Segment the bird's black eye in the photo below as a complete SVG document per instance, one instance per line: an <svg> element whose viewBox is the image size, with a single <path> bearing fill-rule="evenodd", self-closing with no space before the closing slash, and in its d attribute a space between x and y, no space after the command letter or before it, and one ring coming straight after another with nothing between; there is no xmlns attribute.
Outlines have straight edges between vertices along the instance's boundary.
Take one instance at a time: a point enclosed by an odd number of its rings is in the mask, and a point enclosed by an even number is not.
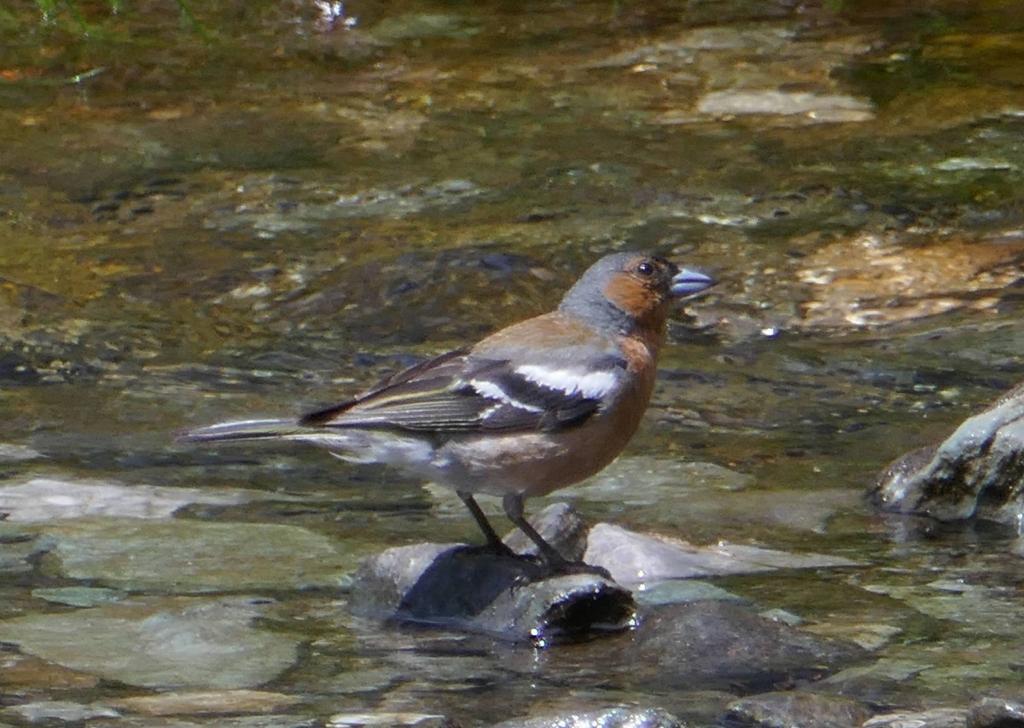
<svg viewBox="0 0 1024 728"><path fill-rule="evenodd" d="M637 273L644 277L651 276L655 272L655 268L653 264L649 261L645 260L638 264L636 268Z"/></svg>

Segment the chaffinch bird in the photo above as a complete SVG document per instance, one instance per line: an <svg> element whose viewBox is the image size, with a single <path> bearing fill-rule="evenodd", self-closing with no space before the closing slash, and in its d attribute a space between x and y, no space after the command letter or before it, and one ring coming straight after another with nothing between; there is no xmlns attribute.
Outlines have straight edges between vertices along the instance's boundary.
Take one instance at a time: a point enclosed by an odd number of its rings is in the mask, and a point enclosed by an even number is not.
<svg viewBox="0 0 1024 728"><path fill-rule="evenodd" d="M556 572L586 566L570 563L539 535L524 517L523 498L548 493L594 475L616 458L638 428L653 391L658 353L665 339L666 320L673 299L699 292L714 284L709 276L679 267L661 257L632 253L606 255L590 267L566 294L556 310L504 328L475 344L446 353L395 374L345 402L292 419L265 419L228 422L185 432L185 441L284 439L320 445L347 461L384 463L453 488L480 526L489 544L499 552L510 553L475 501L474 492L501 496L506 516L536 544L543 560Z"/></svg>

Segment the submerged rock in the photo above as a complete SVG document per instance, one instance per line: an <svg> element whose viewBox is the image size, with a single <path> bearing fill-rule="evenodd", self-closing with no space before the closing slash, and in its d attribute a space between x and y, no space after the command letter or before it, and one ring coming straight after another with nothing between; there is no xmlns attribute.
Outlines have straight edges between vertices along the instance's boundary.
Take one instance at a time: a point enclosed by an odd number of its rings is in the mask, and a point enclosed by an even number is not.
<svg viewBox="0 0 1024 728"><path fill-rule="evenodd" d="M730 726L756 728L770 728L808 726L816 728L847 728L859 726L871 716L871 711L861 702L847 698L799 691L763 693L735 701L729 705L724 721Z"/></svg>
<svg viewBox="0 0 1024 728"><path fill-rule="evenodd" d="M53 722L70 723L76 723L99 718L120 718L119 712L107 706L82 704L69 701L39 701L12 706L0 711L0 716L11 718L32 723L44 723L48 725Z"/></svg>
<svg viewBox="0 0 1024 728"><path fill-rule="evenodd" d="M659 608L644 616L631 645L621 650L620 659L633 666L633 676L648 689L655 687L674 689L718 688L734 689L738 686L762 690L784 685L794 680L814 679L864 657L867 653L851 643L823 638L759 615L749 608L724 601L703 601Z"/></svg>
<svg viewBox="0 0 1024 728"><path fill-rule="evenodd" d="M684 724L677 718L666 711L658 708L641 708L616 707L603 710L507 720L494 725L493 728L683 728Z"/></svg>
<svg viewBox="0 0 1024 728"><path fill-rule="evenodd" d="M46 528L44 539L50 543L50 551L41 559L44 570L67 578L93 580L122 589L196 593L222 590L235 591L269 588L276 589L318 586L336 587L345 575L356 567L361 552L358 543L340 544L323 535L292 525L227 522L219 523L188 520L152 521L133 519L83 519L63 522Z"/></svg>
<svg viewBox="0 0 1024 728"><path fill-rule="evenodd" d="M631 593L599 575L584 573L551 577L546 568L531 559L498 555L486 549L454 544L421 544L390 549L366 561L356 574L352 586L351 608L360 615L416 622L491 634L506 639L544 644L593 632L626 629L632 622L635 606Z"/></svg>
<svg viewBox="0 0 1024 728"><path fill-rule="evenodd" d="M863 723L863 728L965 728L966 722L967 710L959 708L936 708L917 712L897 712L878 715Z"/></svg>
<svg viewBox="0 0 1024 728"><path fill-rule="evenodd" d="M156 716L163 716L184 714L189 715L215 715L249 713L266 713L292 706L302 701L300 697L279 693L254 690L227 690L219 691L174 692L155 695L137 696L117 699L110 702L111 706L128 712Z"/></svg>
<svg viewBox="0 0 1024 728"><path fill-rule="evenodd" d="M456 728L457 723L442 715L408 712L379 712L377 713L341 713L330 717L325 724L329 728L360 728L366 726L383 726L387 728L401 727L420 728Z"/></svg>
<svg viewBox="0 0 1024 728"><path fill-rule="evenodd" d="M292 664L297 656L296 642L286 636L254 627L252 621L264 613L267 601L240 597L213 599L175 597L171 598L140 598L107 606L64 612L32 615L0 622L0 641L16 644L20 650L70 669L135 686L155 688L232 689L252 687L273 679Z"/></svg>
<svg viewBox="0 0 1024 728"><path fill-rule="evenodd" d="M48 477L37 477L22 483L0 487L0 513L7 513L7 520L19 522L49 522L54 520L95 516L164 519L171 517L174 512L192 503L215 505L234 505L277 496L259 491L199 489L127 484L100 480L76 480Z"/></svg>
<svg viewBox="0 0 1024 728"><path fill-rule="evenodd" d="M944 522L979 517L1017 526L1024 515L1024 384L1020 384L997 400L984 411L966 420L942 443L910 452L889 465L879 477L872 494L878 505L885 510L929 516Z"/></svg>

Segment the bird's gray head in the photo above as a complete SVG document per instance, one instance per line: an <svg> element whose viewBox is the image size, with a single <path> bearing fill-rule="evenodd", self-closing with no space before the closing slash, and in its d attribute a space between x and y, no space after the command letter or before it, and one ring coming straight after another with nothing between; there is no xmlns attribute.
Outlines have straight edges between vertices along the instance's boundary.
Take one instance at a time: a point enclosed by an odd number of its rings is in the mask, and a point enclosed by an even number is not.
<svg viewBox="0 0 1024 728"><path fill-rule="evenodd" d="M600 327L629 332L640 326L661 326L667 314L668 304L674 299L700 292L715 283L709 276L692 270L684 269L662 257L633 252L625 252L604 256L591 266L564 296L559 309Z"/></svg>

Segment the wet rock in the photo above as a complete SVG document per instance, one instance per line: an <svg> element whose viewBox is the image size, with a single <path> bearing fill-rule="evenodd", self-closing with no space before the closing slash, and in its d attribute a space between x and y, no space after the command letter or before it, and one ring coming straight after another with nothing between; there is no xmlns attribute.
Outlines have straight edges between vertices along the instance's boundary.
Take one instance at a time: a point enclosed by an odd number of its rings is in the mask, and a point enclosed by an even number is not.
<svg viewBox="0 0 1024 728"><path fill-rule="evenodd" d="M41 659L32 655L9 653L0 653L0 687L8 692L30 690L51 692L64 689L83 689L94 688L99 682L99 678L93 675L84 674Z"/></svg>
<svg viewBox="0 0 1024 728"><path fill-rule="evenodd" d="M102 516L159 519L168 518L176 511L192 503L215 505L234 505L270 497L265 493L258 491L221 491L201 489L164 487L144 485L128 485L109 481L89 480L76 481L45 477L31 479L21 484L0 487L0 512L7 513L7 520L14 522L33 522L75 518L86 516Z"/></svg>
<svg viewBox="0 0 1024 728"><path fill-rule="evenodd" d="M32 591L32 597L54 603L78 607L94 607L123 600L127 595L123 592L110 589L94 587L59 587L38 589Z"/></svg>
<svg viewBox="0 0 1024 728"><path fill-rule="evenodd" d="M365 726L409 726L415 728L456 728L458 723L441 715L406 712L381 712L379 713L341 713L328 718L326 725L330 728L359 728Z"/></svg>
<svg viewBox="0 0 1024 728"><path fill-rule="evenodd" d="M390 549L365 561L353 579L351 605L358 615L416 622L491 634L505 639L545 644L593 632L625 629L632 622L635 606L630 592L597 575L585 573L550 577L545 567L530 559L497 555L486 549L453 544L421 544Z"/></svg>
<svg viewBox="0 0 1024 728"><path fill-rule="evenodd" d="M872 712L863 704L858 701L846 698L799 691L788 691L759 694L738 700L729 705L724 720L728 725L746 728L799 728L804 725L816 728L849 728L860 725L871 716Z"/></svg>
<svg viewBox="0 0 1024 728"><path fill-rule="evenodd" d="M659 608L644 616L631 645L623 649L620 658L630 665L635 679L647 689L657 688L676 689L716 688L731 689L742 686L752 689L768 689L795 679L811 679L820 677L839 667L863 658L865 654L861 649L849 643L822 638L759 615L748 608L722 601L702 601L696 603Z"/></svg>
<svg viewBox="0 0 1024 728"><path fill-rule="evenodd" d="M514 719L495 724L492 728L683 728L684 724L676 717L664 710L657 708L643 708L615 707L602 710L583 712L577 712L538 717Z"/></svg>
<svg viewBox="0 0 1024 728"><path fill-rule="evenodd" d="M812 554L792 554L778 551L722 542L711 546L698 547L684 542L659 536L640 534L608 523L599 523L589 532L584 562L606 568L617 582L628 584L654 582L662 580L737 574L759 573L782 568L819 568L853 565L848 559Z"/></svg>
<svg viewBox="0 0 1024 728"><path fill-rule="evenodd" d="M177 598L140 598L106 606L58 613L36 614L0 622L0 640L18 645L21 651L74 670L139 687L162 688L233 689L253 687L273 679L294 662L298 653L295 641L280 634L255 628L251 622L265 612L267 601L238 597L217 599Z"/></svg>
<svg viewBox="0 0 1024 728"><path fill-rule="evenodd" d="M811 298L802 304L804 326L821 327L879 326L931 316L959 309L986 309L997 305L1001 291L1021 279L1020 261L1024 248L1020 241L980 240L953 238L917 242L904 236L867 233L819 247L803 260L797 278L810 287Z"/></svg>
<svg viewBox="0 0 1024 728"><path fill-rule="evenodd" d="M963 709L951 708L937 708L918 712L897 712L878 715L863 723L863 728L965 728L967 711Z"/></svg>
<svg viewBox="0 0 1024 728"><path fill-rule="evenodd" d="M132 591L159 590L171 592L239 591L265 588L296 589L318 586L335 587L354 568L365 549L356 542L341 544L306 529L289 525L228 522L218 523L187 520L151 521L132 519L86 519L59 523L45 529L45 538L52 546L42 560L43 571L74 579L85 579Z"/></svg>
<svg viewBox="0 0 1024 728"><path fill-rule="evenodd" d="M709 92L697 102L698 113L714 116L763 115L799 116L812 123L867 121L875 116L870 102L849 96L766 89L732 89Z"/></svg>
<svg viewBox="0 0 1024 728"><path fill-rule="evenodd" d="M634 597L640 605L655 606L685 603L708 600L726 600L741 602L746 600L726 590L709 583L696 580L677 580L673 579L660 582L651 586L644 586L634 591Z"/></svg>
<svg viewBox="0 0 1024 728"><path fill-rule="evenodd" d="M25 445L6 443L0 443L0 463L14 463L37 459L44 457L41 453L30 447Z"/></svg>
<svg viewBox="0 0 1024 728"><path fill-rule="evenodd" d="M206 691L166 693L117 699L109 702L111 706L128 712L156 716L162 716L183 714L194 715L209 715L272 712L302 702L300 697L280 693L252 690L230 690L228 691Z"/></svg>
<svg viewBox="0 0 1024 728"><path fill-rule="evenodd" d="M882 509L929 516L944 521L960 520L976 516L1017 526L1024 512L1024 383L1013 389L982 412L966 420L942 444L913 451L890 464L879 478L871 494Z"/></svg>
<svg viewBox="0 0 1024 728"><path fill-rule="evenodd" d="M32 723L49 723L54 720L64 723L75 723L98 718L117 718L121 715L112 708L100 705L88 705L67 701L41 701L8 707L0 712L0 716L13 719L17 719Z"/></svg>
<svg viewBox="0 0 1024 728"><path fill-rule="evenodd" d="M966 721L966 728L1024 728L1024 703L993 697L985 697L976 701L969 706Z"/></svg>

